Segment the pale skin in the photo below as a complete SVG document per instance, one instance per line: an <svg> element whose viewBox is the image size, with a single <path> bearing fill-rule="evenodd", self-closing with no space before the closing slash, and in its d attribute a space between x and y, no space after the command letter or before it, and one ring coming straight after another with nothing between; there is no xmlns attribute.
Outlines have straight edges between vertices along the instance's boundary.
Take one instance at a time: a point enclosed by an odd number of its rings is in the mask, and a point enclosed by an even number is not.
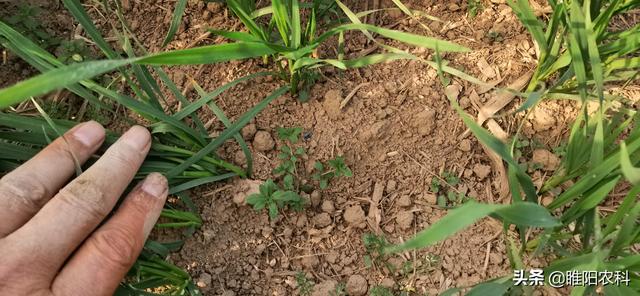
<svg viewBox="0 0 640 296"><path fill-rule="evenodd" d="M112 295L118 285L135 261L160 214L167 196L167 181L161 174L151 174L131 191L111 216L113 208L138 170L150 148L151 138L147 130L139 126L134 126L103 154L99 160L76 178L73 155L83 164L102 144L105 138L105 132L102 126L95 122L86 122L78 125L53 142L33 158L0 179L0 295Z"/></svg>

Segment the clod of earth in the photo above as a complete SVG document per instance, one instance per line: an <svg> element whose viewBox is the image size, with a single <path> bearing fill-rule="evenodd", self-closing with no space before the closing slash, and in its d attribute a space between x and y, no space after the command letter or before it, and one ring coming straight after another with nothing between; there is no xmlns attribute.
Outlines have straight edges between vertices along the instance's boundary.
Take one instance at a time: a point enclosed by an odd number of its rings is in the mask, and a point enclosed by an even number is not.
<svg viewBox="0 0 640 296"><path fill-rule="evenodd" d="M245 199L249 196L253 194L259 193L259 187L263 182L259 180L237 179L233 186L239 190L233 197L233 202L238 205L245 205Z"/></svg>
<svg viewBox="0 0 640 296"><path fill-rule="evenodd" d="M310 201L312 206L315 207L319 206L322 200L322 195L320 191L318 190L314 190L310 195Z"/></svg>
<svg viewBox="0 0 640 296"><path fill-rule="evenodd" d="M400 229L405 230L409 229L411 227L414 217L414 215L412 211L402 211L397 214L396 219L396 223Z"/></svg>
<svg viewBox="0 0 640 296"><path fill-rule="evenodd" d="M272 150L275 146L275 142L269 132L263 131L258 131L255 135L253 143L253 146L256 151L262 152L266 152Z"/></svg>
<svg viewBox="0 0 640 296"><path fill-rule="evenodd" d="M550 151L543 149L537 149L533 151L532 162L542 165L542 168L547 171L555 171L558 167L560 163L560 159Z"/></svg>
<svg viewBox="0 0 640 296"><path fill-rule="evenodd" d="M365 214L362 208L358 205L354 205L346 209L343 216L344 216L344 220L349 224L354 226L358 226L364 222L365 220Z"/></svg>
<svg viewBox="0 0 640 296"><path fill-rule="evenodd" d="M475 164L473 168L474 175L475 174L478 178L480 180L484 180L491 172L491 166L479 164Z"/></svg>
<svg viewBox="0 0 640 296"><path fill-rule="evenodd" d="M324 100L322 105L330 119L335 120L339 118L340 112L340 104L342 100L340 91L336 90L330 90L324 95Z"/></svg>
<svg viewBox="0 0 640 296"><path fill-rule="evenodd" d="M471 151L472 147L471 146L471 141L468 139L464 139L460 142L459 147L459 149L464 152L468 152Z"/></svg>
<svg viewBox="0 0 640 296"><path fill-rule="evenodd" d="M421 112L414 115L413 120L410 124L415 128L417 128L418 135L425 136L431 134L435 128L435 120L436 114L435 110L430 109L426 109Z"/></svg>
<svg viewBox="0 0 640 296"><path fill-rule="evenodd" d="M315 285L312 293L311 296L325 296L329 295L336 290L336 286L338 285L337 281L333 280L328 280Z"/></svg>
<svg viewBox="0 0 640 296"><path fill-rule="evenodd" d="M452 85L448 85L445 89L445 93L446 97L455 100L457 100L461 92L462 88L460 85L456 84L450 84Z"/></svg>
<svg viewBox="0 0 640 296"><path fill-rule="evenodd" d="M315 216L314 215L313 221L314 225L318 228L323 228L330 225L332 222L331 216L327 213L322 213Z"/></svg>
<svg viewBox="0 0 640 296"><path fill-rule="evenodd" d="M361 296L365 295L368 289L368 284L366 280L363 276L359 275L351 275L347 281L346 288L348 295L353 296Z"/></svg>
<svg viewBox="0 0 640 296"><path fill-rule="evenodd" d="M396 204L400 207L407 207L411 206L412 202L411 201L411 197L408 195L403 195L399 197Z"/></svg>
<svg viewBox="0 0 640 296"><path fill-rule="evenodd" d="M537 131L542 131L547 130L556 125L556 121L554 117L549 114L549 112L544 109L540 107L539 107L534 110L533 119L533 128Z"/></svg>
<svg viewBox="0 0 640 296"><path fill-rule="evenodd" d="M242 137L246 140L248 140L252 139L255 135L257 131L257 128L255 124L249 124L242 128L241 133Z"/></svg>
<svg viewBox="0 0 640 296"><path fill-rule="evenodd" d="M322 211L326 213L331 214L335 211L335 207L333 202L328 200L327 200L323 202L321 207Z"/></svg>

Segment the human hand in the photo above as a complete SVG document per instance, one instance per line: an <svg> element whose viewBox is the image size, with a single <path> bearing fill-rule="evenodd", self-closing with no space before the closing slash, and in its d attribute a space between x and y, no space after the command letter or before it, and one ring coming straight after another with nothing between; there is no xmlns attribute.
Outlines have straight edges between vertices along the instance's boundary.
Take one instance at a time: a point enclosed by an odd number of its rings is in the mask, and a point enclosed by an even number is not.
<svg viewBox="0 0 640 296"><path fill-rule="evenodd" d="M69 182L75 171L73 155L83 164L101 145L105 138L105 132L101 125L95 122L87 122L78 125L56 140L29 161L0 179L0 295L112 295L119 283L136 260L165 203L168 190L167 181L161 174L151 174L129 193L119 208L106 222L102 223L139 169L151 146L151 139L148 130L135 125L109 148L99 160L79 176Z"/></svg>

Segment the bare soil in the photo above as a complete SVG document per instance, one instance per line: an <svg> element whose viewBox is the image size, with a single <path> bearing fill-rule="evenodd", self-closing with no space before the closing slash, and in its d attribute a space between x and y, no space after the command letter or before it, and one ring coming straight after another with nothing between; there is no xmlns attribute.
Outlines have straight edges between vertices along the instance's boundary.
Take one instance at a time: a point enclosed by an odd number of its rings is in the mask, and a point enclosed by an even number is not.
<svg viewBox="0 0 640 296"><path fill-rule="evenodd" d="M262 112L243 133L254 152L255 168L253 179L259 181L274 177L271 172L278 164L277 149L281 143L270 145L264 134L275 140L277 127L302 127L308 136L301 144L307 151L302 168L308 168L317 160L323 161L342 154L355 176L335 180L330 187L310 196L311 206L300 212L285 209L275 221L270 221L266 212L256 212L239 199L252 185L239 179L198 189L192 195L204 220L204 225L170 260L189 271L206 295L298 295L295 274L302 272L316 284L313 295L327 295L343 282L350 295L365 295L371 288L379 285L417 295L433 295L455 286L467 286L511 273L500 223L485 219L440 244L421 250L388 257L383 260L395 268L386 268L383 263L367 268L364 258L367 253L361 238L366 232L382 235L393 243L403 242L446 215L447 211L436 205L436 195L430 191L431 180L449 171L461 180L453 190L484 202L499 203L508 202L500 172L474 137L465 133L466 127L451 107L434 69L418 61L398 61L350 71L323 70L323 78L312 88L310 101L302 104L290 96L279 99ZM536 52L533 43L509 7L500 0L484 1L482 9L474 19L467 15L467 1L418 0L403 3L443 21L424 21L429 30L398 13L378 14L373 21L379 25L453 41L474 49L471 53L445 55L451 65L485 81L503 88L534 69ZM222 42L221 38L206 36L206 28L241 29L241 25L223 5L190 0L182 26L169 48L176 49ZM126 18L139 39L152 51L159 51L170 21L174 0L131 1L126 11ZM166 69L178 85L187 88L192 78L209 91L235 79L264 69L259 60L193 67L174 67ZM523 134L537 141L540 150L548 152L564 139L564 130L556 129L573 116L574 108L568 102L542 105L541 110L524 123ZM218 97L216 102L233 121L283 83L270 79L261 79L235 87ZM451 88L462 107L473 116L497 94L454 77ZM348 55L356 56L372 47L360 33L346 35ZM241 165L245 161L237 144L229 142L218 154ZM524 117L520 114L503 118L496 123L509 135L513 135ZM535 170L540 182L553 168L553 160L544 152L537 152L543 168ZM371 9L374 4L363 1L346 1L353 11ZM15 82L2 66L0 87ZM222 131L224 126L214 119L209 130L213 135ZM408 48L413 54L431 59L431 51ZM344 109L335 104L355 90ZM321 55L332 55L334 49L328 46ZM204 123L214 116L203 112ZM106 19L97 15L97 23L105 23ZM303 170L301 174L308 182L313 182ZM382 1L382 7L391 7L390 2ZM533 153L522 155L529 160Z"/></svg>

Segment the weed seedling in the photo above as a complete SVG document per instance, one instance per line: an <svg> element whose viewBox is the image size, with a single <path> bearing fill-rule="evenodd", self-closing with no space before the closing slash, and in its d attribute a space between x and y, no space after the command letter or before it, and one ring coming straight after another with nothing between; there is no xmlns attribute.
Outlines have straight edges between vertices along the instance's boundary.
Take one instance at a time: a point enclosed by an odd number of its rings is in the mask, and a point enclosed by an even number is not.
<svg viewBox="0 0 640 296"><path fill-rule="evenodd" d="M385 248L391 245L384 236L369 233L363 235L363 243L368 254L364 256L364 262L367 269L376 265L382 265L386 267L390 270L393 270L393 266L392 266L386 262L387 256L384 251Z"/></svg>
<svg viewBox="0 0 640 296"><path fill-rule="evenodd" d="M326 165L320 162L315 163L314 167L317 172L313 175L313 179L319 182L320 189L326 189L331 179L338 177L350 177L353 175L352 172L347 165L346 165L342 156L338 156L333 159L328 161Z"/></svg>
<svg viewBox="0 0 640 296"><path fill-rule="evenodd" d="M16 30L45 48L49 48L60 43L59 39L52 37L42 25L38 18L42 11L38 7L26 4L20 4L18 7L18 12L5 20L8 24L12 25Z"/></svg>
<svg viewBox="0 0 640 296"><path fill-rule="evenodd" d="M369 292L369 296L393 296L393 294L391 290L385 287L381 286L374 286Z"/></svg>
<svg viewBox="0 0 640 296"><path fill-rule="evenodd" d="M258 211L267 208L269 216L273 221L278 215L279 209L284 207L289 206L297 210L301 210L305 201L296 192L288 190L281 190L273 180L269 179L264 183L259 186L259 193L248 196L246 202L254 207L254 209Z"/></svg>
<svg viewBox="0 0 640 296"><path fill-rule="evenodd" d="M311 295L315 283L307 278L304 272L298 272L295 277L300 296L307 296Z"/></svg>
<svg viewBox="0 0 640 296"><path fill-rule="evenodd" d="M334 290L330 292L330 296L345 296L347 295L346 290L346 284L343 282L341 282L337 284Z"/></svg>
<svg viewBox="0 0 640 296"><path fill-rule="evenodd" d="M459 178L450 172L444 172L440 178L434 176L431 180L430 189L433 193L437 195L437 205L443 208L447 208L463 203L469 199L466 195L457 192L451 189L458 185L460 181Z"/></svg>
<svg viewBox="0 0 640 296"><path fill-rule="evenodd" d="M297 190L298 185L297 162L300 157L306 153L303 147L293 147L294 144L298 143L302 128L296 127L294 128L278 128L277 130L278 138L285 143L280 149L278 156L281 162L273 171L274 174L283 176L283 187L287 190Z"/></svg>
<svg viewBox="0 0 640 296"><path fill-rule="evenodd" d="M468 1L467 9L469 17L472 18L476 17L478 13L482 11L483 8L480 0L468 0L467 3Z"/></svg>

